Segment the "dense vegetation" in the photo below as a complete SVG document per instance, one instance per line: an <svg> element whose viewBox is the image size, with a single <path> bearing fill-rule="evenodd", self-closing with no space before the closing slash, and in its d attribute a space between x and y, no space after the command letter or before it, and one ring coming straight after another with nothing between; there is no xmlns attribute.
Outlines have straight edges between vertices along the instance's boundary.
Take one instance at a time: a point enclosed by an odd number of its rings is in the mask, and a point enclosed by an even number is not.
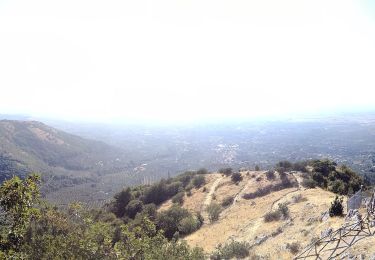
<svg viewBox="0 0 375 260"><path fill-rule="evenodd" d="M147 212L135 222L126 225L113 214L100 210L88 212L83 211L79 204L73 204L64 212L39 201L39 176L32 175L23 180L17 177L4 182L0 187L0 205L1 209L0 238L0 259L123 259L205 259L202 250L198 248L190 248L186 243L180 242L177 238L169 240L163 235L163 231L157 228L153 221L146 217Z"/></svg>
<svg viewBox="0 0 375 260"><path fill-rule="evenodd" d="M352 194L357 191L365 184L363 178L361 177L352 170L345 165L339 166L336 163L329 160L316 160L308 162L308 167L311 167L311 171L305 175L306 179L304 185L308 187L313 187L318 186L324 189L326 189L340 195Z"/></svg>
<svg viewBox="0 0 375 260"><path fill-rule="evenodd" d="M44 181L42 189L44 193L57 190L63 188L75 186L84 183L94 183L100 175L122 171L132 166L124 153L121 149L96 141L86 139L66 133L50 127L42 123L33 121L22 121L0 120L0 183L5 180L10 178L14 175L21 177L25 177L26 173L33 171L40 172Z"/></svg>
<svg viewBox="0 0 375 260"><path fill-rule="evenodd" d="M29 171L27 168L21 161L13 159L11 157L4 154L0 154L0 173L1 171L0 178L0 183L1 183L5 180L12 178L15 175L20 176L18 177L24 178Z"/></svg>
<svg viewBox="0 0 375 260"><path fill-rule="evenodd" d="M108 206L109 211L113 213L116 217L121 219L127 224L137 223L145 216L155 222L157 228L164 230L165 236L169 239L175 237L187 235L198 229L203 223L203 218L199 213L193 214L180 206L183 201L185 196L189 196L190 192L193 188L201 188L205 183L205 179L204 174L206 174L207 170L202 169L196 172L193 171L187 172L174 178L164 179L154 184L135 187L131 188L127 188L115 195L114 199ZM173 207L160 213L156 213L156 207L170 199L174 203Z"/></svg>
<svg viewBox="0 0 375 260"><path fill-rule="evenodd" d="M204 220L200 213L191 212L181 207L186 197L191 195L192 189L202 189L206 182L205 176L208 172L205 168L197 171L190 171L176 177L165 179L153 184L125 188L114 196L113 200L103 208L89 211L83 210L80 204L71 204L67 210L58 209L40 201L40 177L33 175L23 179L16 177L4 182L0 187L0 257L17 258L46 259L55 258L68 259L72 258L87 259L204 259L203 250L196 248L192 249L178 239L198 230L203 224ZM267 195L271 192L297 185L290 171L304 171L304 184L311 188L317 186L339 194L345 194L357 191L364 184L363 179L346 166L339 166L330 160L315 160L295 163L284 161L278 163L275 168L266 172L264 177L275 182L265 186L252 193L244 194L245 200ZM245 257L248 253L246 244L231 243L217 249L211 257ZM213 201L206 209L210 223L218 220L222 210L233 202L233 196L224 198L221 205ZM266 222L288 218L289 212L287 205L280 204L278 210L270 212L263 217ZM230 178L235 184L241 181L241 175L229 168L219 170ZM342 201L337 197L331 206L330 215L342 215ZM170 199L173 204L169 209L158 212L157 207ZM0 158L9 165L10 170L19 163L4 156Z"/></svg>

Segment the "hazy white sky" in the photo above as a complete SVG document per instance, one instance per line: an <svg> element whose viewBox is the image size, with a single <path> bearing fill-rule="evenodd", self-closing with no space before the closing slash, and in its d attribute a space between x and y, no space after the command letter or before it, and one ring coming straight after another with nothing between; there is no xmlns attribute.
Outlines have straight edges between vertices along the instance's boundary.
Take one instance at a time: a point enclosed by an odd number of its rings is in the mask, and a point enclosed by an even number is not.
<svg viewBox="0 0 375 260"><path fill-rule="evenodd" d="M311 1L295 0L213 0L97 1L93 0L35 1L0 0L0 113L25 113L70 118L84 118L98 120L109 120L121 118L168 120L180 120L233 117L250 117L364 106L375 106L375 9L370 0L315 0Z"/></svg>

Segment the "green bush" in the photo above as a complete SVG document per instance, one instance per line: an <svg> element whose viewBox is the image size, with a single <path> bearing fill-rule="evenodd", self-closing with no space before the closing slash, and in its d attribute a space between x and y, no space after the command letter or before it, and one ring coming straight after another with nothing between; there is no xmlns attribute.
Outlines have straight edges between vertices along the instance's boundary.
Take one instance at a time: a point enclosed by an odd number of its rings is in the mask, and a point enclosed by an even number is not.
<svg viewBox="0 0 375 260"><path fill-rule="evenodd" d="M300 243L296 242L292 242L294 243L287 244L286 248L290 250L289 251L293 254L294 254L298 253L301 246Z"/></svg>
<svg viewBox="0 0 375 260"><path fill-rule="evenodd" d="M185 192L180 192L176 194L172 199L172 203L174 203L182 205L184 201Z"/></svg>
<svg viewBox="0 0 375 260"><path fill-rule="evenodd" d="M169 240L164 236L162 231L157 229L154 223L142 215L153 215L156 211L156 206L152 204L144 205L142 211L137 213L136 218L131 224L125 225L111 213L98 210L87 212L77 203L70 205L67 210L60 210L45 203L39 203L39 177L31 176L22 181L16 177L0 185L0 211L6 225L0 225L0 259L176 259L199 260L206 259L201 248L191 248L183 241ZM174 221L182 222L186 228L187 224L185 219L191 216L186 210L178 209L172 207L171 211L158 220L165 225L166 229L172 232ZM133 205L137 208L141 201L135 199L125 204L129 207ZM127 195L122 198L128 198L126 190L122 195ZM123 202L120 195L118 199Z"/></svg>
<svg viewBox="0 0 375 260"><path fill-rule="evenodd" d="M339 166L334 162L327 160L315 160L308 163L313 169L312 173L306 173L307 177L303 184L305 187L310 188L318 186L324 189L327 189L337 194L344 195L354 192L358 191L364 183L363 177L361 177L345 165ZM313 181L309 180L312 179Z"/></svg>
<svg viewBox="0 0 375 260"><path fill-rule="evenodd" d="M311 189L316 187L317 185L318 187L318 183L314 180L311 178L307 178L302 181L302 186L308 189Z"/></svg>
<svg viewBox="0 0 375 260"><path fill-rule="evenodd" d="M227 207L231 205L233 203L234 199L234 197L232 196L228 196L226 197L225 197L221 203L221 204L223 207Z"/></svg>
<svg viewBox="0 0 375 260"><path fill-rule="evenodd" d="M237 172L235 174L234 172L231 176L231 178L232 182L237 183L241 182L243 178L241 174L242 173Z"/></svg>
<svg viewBox="0 0 375 260"><path fill-rule="evenodd" d="M333 181L332 181L329 187L328 187L331 192L342 195L347 193L346 189L345 184L342 180L338 179L337 179Z"/></svg>
<svg viewBox="0 0 375 260"><path fill-rule="evenodd" d="M178 229L181 235L187 235L192 233L200 228L201 224L199 220L196 218L192 216L189 216L184 218L179 222Z"/></svg>
<svg viewBox="0 0 375 260"><path fill-rule="evenodd" d="M127 188L118 193L114 196L114 199L110 206L110 211L114 213L118 218L122 218L124 216L126 207L130 201L132 197L131 190L130 188Z"/></svg>
<svg viewBox="0 0 375 260"><path fill-rule="evenodd" d="M197 188L199 188L205 184L206 183L205 178L205 177L201 175L198 175L194 177L192 181L193 185Z"/></svg>
<svg viewBox="0 0 375 260"><path fill-rule="evenodd" d="M198 170L197 173L198 174L202 175L207 174L209 173L207 169L203 168L202 168Z"/></svg>
<svg viewBox="0 0 375 260"><path fill-rule="evenodd" d="M275 179L275 172L273 170L269 170L266 172L266 176L268 180L272 180Z"/></svg>
<svg viewBox="0 0 375 260"><path fill-rule="evenodd" d="M282 218L287 219L289 216L289 209L286 203L280 203L279 205L278 203L278 208L277 210L266 213L264 217L264 221L267 222L277 221L281 219Z"/></svg>
<svg viewBox="0 0 375 260"><path fill-rule="evenodd" d="M336 196L334 201L331 204L331 206L329 210L329 214L331 217L336 216L343 216L344 209L343 206L343 200L342 196L340 199L338 196Z"/></svg>
<svg viewBox="0 0 375 260"><path fill-rule="evenodd" d="M143 204L142 201L135 199L137 200L131 200L128 204L125 209L125 214L130 218L134 218L138 212L141 212L143 208Z"/></svg>
<svg viewBox="0 0 375 260"><path fill-rule="evenodd" d="M286 170L292 169L293 165L291 162L287 161L281 161L277 163L276 166L277 167L284 168Z"/></svg>
<svg viewBox="0 0 375 260"><path fill-rule="evenodd" d="M216 249L216 250L210 257L210 259L214 260L231 259L243 259L249 257L250 251L250 245L246 242L231 241L223 246L219 245Z"/></svg>
<svg viewBox="0 0 375 260"><path fill-rule="evenodd" d="M227 176L230 176L232 174L233 170L232 168L222 168L218 170L218 172Z"/></svg>
<svg viewBox="0 0 375 260"><path fill-rule="evenodd" d="M214 202L211 203L211 204L207 206L206 210L208 214L209 219L211 223L217 221L219 218L220 214L222 210L222 207L216 203Z"/></svg>
<svg viewBox="0 0 375 260"><path fill-rule="evenodd" d="M278 210L281 214L284 219L287 219L289 216L289 209L286 203L279 203L278 206Z"/></svg>
<svg viewBox="0 0 375 260"><path fill-rule="evenodd" d="M156 222L158 227L159 228L164 231L165 236L170 239L173 238L174 234L179 231L179 229L180 221L185 218L190 217L191 215L188 210L184 209L179 206L175 205L173 205L169 210L163 211L158 214Z"/></svg>

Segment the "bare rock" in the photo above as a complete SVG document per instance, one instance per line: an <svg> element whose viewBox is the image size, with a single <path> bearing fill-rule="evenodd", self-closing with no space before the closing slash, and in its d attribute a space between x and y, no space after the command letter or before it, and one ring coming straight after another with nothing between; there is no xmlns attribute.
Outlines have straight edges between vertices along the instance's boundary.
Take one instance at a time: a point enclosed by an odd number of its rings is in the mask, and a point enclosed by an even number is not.
<svg viewBox="0 0 375 260"><path fill-rule="evenodd" d="M319 237L323 238L329 236L333 231L333 229L332 228L329 228L325 229L325 230L321 232L321 236Z"/></svg>

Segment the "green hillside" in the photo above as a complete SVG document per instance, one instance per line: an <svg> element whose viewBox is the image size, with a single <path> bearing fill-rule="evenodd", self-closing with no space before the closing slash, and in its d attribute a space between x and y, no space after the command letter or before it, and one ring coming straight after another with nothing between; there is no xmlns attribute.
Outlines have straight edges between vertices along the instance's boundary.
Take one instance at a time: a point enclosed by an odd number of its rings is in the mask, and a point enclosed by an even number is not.
<svg viewBox="0 0 375 260"><path fill-rule="evenodd" d="M128 168L129 166L122 150L100 142L86 139L57 130L42 123L34 121L24 121L0 120L0 183L14 175L24 176L26 172L34 171L42 173L44 185L44 191L55 190L61 187L72 186L94 180L97 176L105 174L118 172Z"/></svg>

